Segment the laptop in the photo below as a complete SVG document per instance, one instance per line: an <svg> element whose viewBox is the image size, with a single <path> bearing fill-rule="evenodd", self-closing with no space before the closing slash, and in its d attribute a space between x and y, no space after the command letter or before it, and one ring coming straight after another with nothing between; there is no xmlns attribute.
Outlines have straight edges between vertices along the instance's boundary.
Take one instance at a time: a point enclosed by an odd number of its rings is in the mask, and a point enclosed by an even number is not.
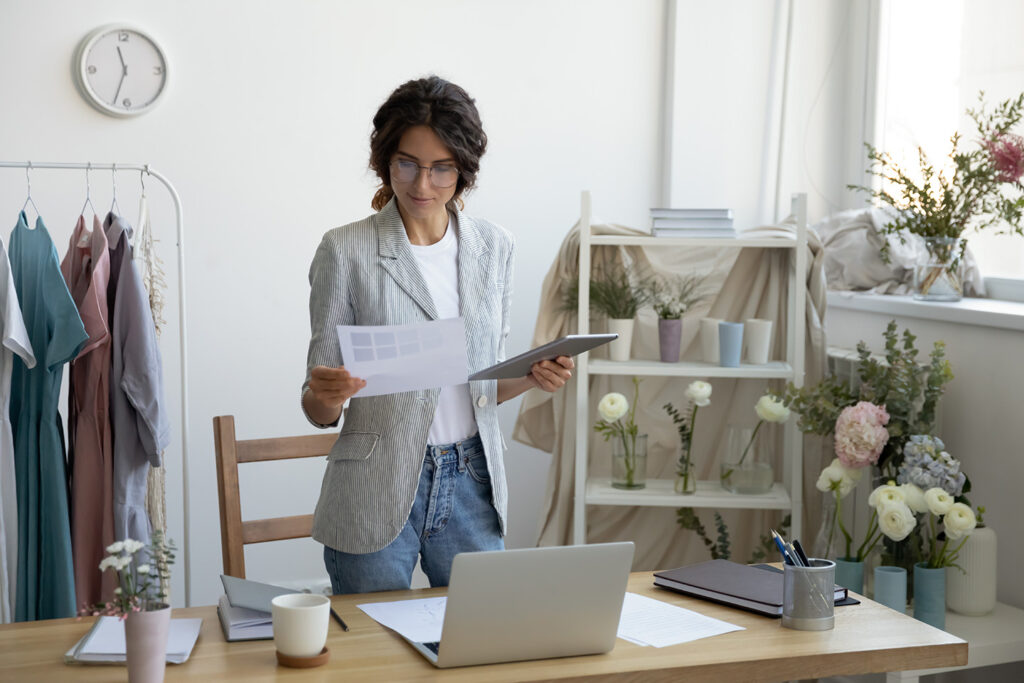
<svg viewBox="0 0 1024 683"><path fill-rule="evenodd" d="M432 643L407 641L436 666L442 668L604 653L610 651L614 646L634 551L633 542L612 543L463 553L454 556L440 641Z"/></svg>

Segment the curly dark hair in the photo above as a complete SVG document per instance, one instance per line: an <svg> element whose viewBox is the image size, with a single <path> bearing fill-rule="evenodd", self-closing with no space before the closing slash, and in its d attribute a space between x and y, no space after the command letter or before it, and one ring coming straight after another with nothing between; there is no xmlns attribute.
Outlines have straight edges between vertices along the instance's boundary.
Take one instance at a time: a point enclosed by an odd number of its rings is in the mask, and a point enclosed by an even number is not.
<svg viewBox="0 0 1024 683"><path fill-rule="evenodd" d="M429 126L438 136L454 157L459 173L454 196L447 206L453 210L455 204L462 208L461 195L474 186L480 160L486 149L487 140L475 102L462 87L431 74L425 78L408 81L395 89L374 116L370 145L370 167L382 181L372 201L372 207L379 211L394 195L390 180L389 164L398 147L401 137L409 128L420 125Z"/></svg>

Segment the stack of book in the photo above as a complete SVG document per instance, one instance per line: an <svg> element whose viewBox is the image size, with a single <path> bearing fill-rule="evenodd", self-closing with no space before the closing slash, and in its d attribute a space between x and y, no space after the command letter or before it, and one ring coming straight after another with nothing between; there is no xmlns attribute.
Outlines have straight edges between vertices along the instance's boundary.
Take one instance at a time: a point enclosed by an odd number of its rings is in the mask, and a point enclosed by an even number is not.
<svg viewBox="0 0 1024 683"><path fill-rule="evenodd" d="M669 237L736 238L731 209L696 209L674 208L651 208L653 236Z"/></svg>

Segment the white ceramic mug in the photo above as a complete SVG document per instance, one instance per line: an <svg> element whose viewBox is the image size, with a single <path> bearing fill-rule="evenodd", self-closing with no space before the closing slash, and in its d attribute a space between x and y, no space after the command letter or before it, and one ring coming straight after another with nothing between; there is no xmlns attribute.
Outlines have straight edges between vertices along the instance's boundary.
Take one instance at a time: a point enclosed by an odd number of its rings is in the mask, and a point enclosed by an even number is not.
<svg viewBox="0 0 1024 683"><path fill-rule="evenodd" d="M702 358L705 363L719 364L719 352L719 323L723 319L713 318L702 318L700 321L700 334L702 354Z"/></svg>
<svg viewBox="0 0 1024 683"><path fill-rule="evenodd" d="M746 352L747 360L753 364L766 364L770 356L772 320L751 318L745 320L745 341L747 348Z"/></svg>
<svg viewBox="0 0 1024 683"><path fill-rule="evenodd" d="M293 657L312 657L320 654L325 646L330 618L330 599L324 595L301 593L295 593L277 596L271 600L274 644L278 652Z"/></svg>

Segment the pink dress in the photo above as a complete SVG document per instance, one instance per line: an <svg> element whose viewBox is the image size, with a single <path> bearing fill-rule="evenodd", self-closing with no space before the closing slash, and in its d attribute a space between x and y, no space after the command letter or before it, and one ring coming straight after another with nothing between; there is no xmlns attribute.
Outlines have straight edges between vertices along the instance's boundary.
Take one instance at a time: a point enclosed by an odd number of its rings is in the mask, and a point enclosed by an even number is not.
<svg viewBox="0 0 1024 683"><path fill-rule="evenodd" d="M107 292L110 270L107 238L98 219L94 215L92 232L86 230L84 217L79 218L71 238L69 250L61 265L62 273L77 307L89 338L70 366L68 425L69 442L68 463L71 497L70 513L72 546L76 595L79 608L112 599L116 580L115 572L98 570L107 546L114 542L112 433L110 416L109 379L111 364L111 339L109 325Z"/></svg>

